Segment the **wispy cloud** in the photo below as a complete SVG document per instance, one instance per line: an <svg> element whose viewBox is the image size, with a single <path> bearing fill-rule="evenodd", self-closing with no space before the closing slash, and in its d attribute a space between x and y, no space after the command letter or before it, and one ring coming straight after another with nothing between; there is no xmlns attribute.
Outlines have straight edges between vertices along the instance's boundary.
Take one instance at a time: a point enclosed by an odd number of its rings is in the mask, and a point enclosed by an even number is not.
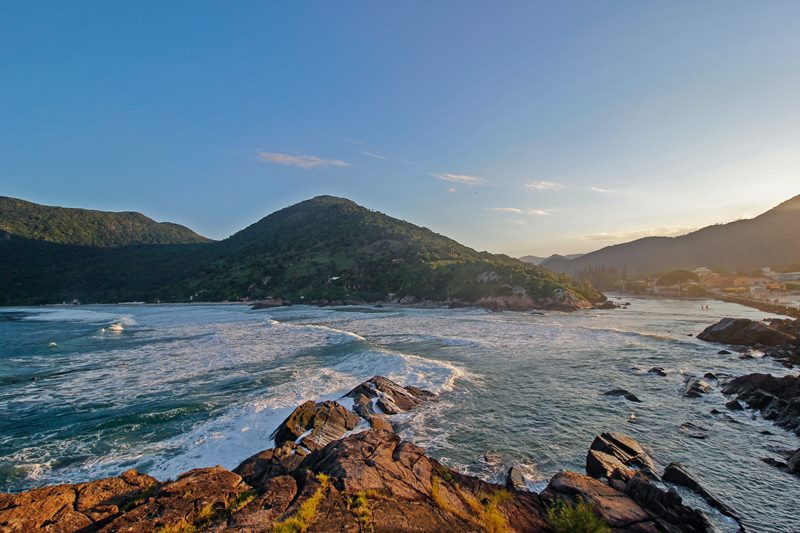
<svg viewBox="0 0 800 533"><path fill-rule="evenodd" d="M524 187L529 190L556 190L561 189L565 186L558 183L547 181L537 181L531 183L525 184Z"/></svg>
<svg viewBox="0 0 800 533"><path fill-rule="evenodd" d="M524 214L524 211L521 209L510 207L495 207L491 208L486 208L486 210L491 211L508 213L519 214Z"/></svg>
<svg viewBox="0 0 800 533"><path fill-rule="evenodd" d="M359 153L365 156L376 159L384 160L389 159L385 156L384 156L367 151L360 151Z"/></svg>
<svg viewBox="0 0 800 533"><path fill-rule="evenodd" d="M661 227L648 229L618 232L598 233L584 236L584 239L591 240L616 242L614 241L625 242L646 237L660 236L665 237L671 237L683 235L699 229L696 227Z"/></svg>
<svg viewBox="0 0 800 533"><path fill-rule="evenodd" d="M551 214L550 210L544 209L523 209L512 207L493 207L491 208L484 208L488 211L499 212L510 214L520 215L535 216L548 216Z"/></svg>
<svg viewBox="0 0 800 533"><path fill-rule="evenodd" d="M457 191L456 187L449 187L448 190L449 193L453 193L457 192Z"/></svg>
<svg viewBox="0 0 800 533"><path fill-rule="evenodd" d="M304 155L296 155L284 153L260 151L257 154L258 158L264 162L298 167L308 169L323 167L348 167L351 165L344 161L336 159L327 159L314 156Z"/></svg>
<svg viewBox="0 0 800 533"><path fill-rule="evenodd" d="M485 180L483 178L472 176L460 174L448 173L441 173L437 174L434 174L434 176L441 180L451 182L463 184L468 185L479 185L485 183Z"/></svg>
<svg viewBox="0 0 800 533"><path fill-rule="evenodd" d="M610 193L615 191L601 187L595 186L586 187L578 186L572 186L550 181L538 181L522 185L526 190L531 191L554 190L568 189L575 190L585 190L598 193Z"/></svg>

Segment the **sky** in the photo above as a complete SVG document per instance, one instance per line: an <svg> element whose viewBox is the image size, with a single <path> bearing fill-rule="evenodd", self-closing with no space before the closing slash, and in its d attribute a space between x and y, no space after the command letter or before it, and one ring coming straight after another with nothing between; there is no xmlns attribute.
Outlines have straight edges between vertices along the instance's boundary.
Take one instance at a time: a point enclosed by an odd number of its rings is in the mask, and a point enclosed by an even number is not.
<svg viewBox="0 0 800 533"><path fill-rule="evenodd" d="M323 193L347 197L367 207L427 227L477 249L519 256L580 253L647 235L676 235L710 224L754 216L800 192L800 2L599 0L554 2L513 1L293 2L145 2L34 2L8 0L0 6L0 194L46 204L143 213L157 220L179 222L211 238L224 238L280 208Z"/></svg>

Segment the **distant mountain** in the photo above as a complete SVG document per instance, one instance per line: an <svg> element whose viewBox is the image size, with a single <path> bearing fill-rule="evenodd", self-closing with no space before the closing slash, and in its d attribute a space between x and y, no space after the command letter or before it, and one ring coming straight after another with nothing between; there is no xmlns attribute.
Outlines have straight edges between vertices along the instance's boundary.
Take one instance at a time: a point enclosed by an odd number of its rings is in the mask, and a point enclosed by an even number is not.
<svg viewBox="0 0 800 533"><path fill-rule="evenodd" d="M564 258L550 258L541 265L548 269L573 275L597 269L612 269L629 274L656 273L701 267L741 272L752 271L768 265L777 269L800 262L800 195L752 219L711 226L680 237L649 237L618 245L607 247L572 260Z"/></svg>
<svg viewBox="0 0 800 533"><path fill-rule="evenodd" d="M117 247L138 244L179 244L209 242L206 238L181 225L165 222L159 223L140 213L132 212L109 212L81 209L46 206L14 198L0 196L0 232L24 238L63 244L99 247Z"/></svg>
<svg viewBox="0 0 800 533"><path fill-rule="evenodd" d="M132 300L186 301L190 299L208 301L280 297L297 302L377 301L389 298L473 302L488 298L529 301L532 305L601 300L603 296L586 285L575 286L569 278L506 256L476 251L431 231L365 208L349 200L322 195L276 212L222 241L172 245L144 245L109 248L67 245L25 238L15 235L0 240L0 252L10 260L0 263L0 304L61 302L76 298L84 302L108 302Z"/></svg>
<svg viewBox="0 0 800 533"><path fill-rule="evenodd" d="M540 265L547 261L559 259L574 259L580 257L585 254L571 254L564 256L555 254L547 258L536 256L531 255L520 257L519 260L531 264Z"/></svg>

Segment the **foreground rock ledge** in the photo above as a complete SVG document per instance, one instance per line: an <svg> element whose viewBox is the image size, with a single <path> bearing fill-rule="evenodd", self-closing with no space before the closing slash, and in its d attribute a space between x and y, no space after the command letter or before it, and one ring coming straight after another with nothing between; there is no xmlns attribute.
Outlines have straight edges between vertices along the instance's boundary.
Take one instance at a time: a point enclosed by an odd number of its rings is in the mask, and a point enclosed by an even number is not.
<svg viewBox="0 0 800 533"><path fill-rule="evenodd" d="M403 412L435 397L429 392L399 385L378 375L352 391L355 415L337 402L308 402L297 408L275 432L277 447L251 456L231 472L221 467L194 469L166 483L132 470L115 477L82 484L50 486L18 494L0 494L0 531L102 532L279 531L469 532L480 531L548 532L547 509L557 500L572 503L579 498L592 504L597 512L618 532L701 532L711 530L702 512L684 506L675 490L664 491L648 479L656 476L654 463L634 439L614 433L603 433L594 441L587 466L598 479L575 472L557 473L542 495L518 489L524 479L501 487L454 471L425 455L424 449L402 440L391 428L391 413Z"/></svg>

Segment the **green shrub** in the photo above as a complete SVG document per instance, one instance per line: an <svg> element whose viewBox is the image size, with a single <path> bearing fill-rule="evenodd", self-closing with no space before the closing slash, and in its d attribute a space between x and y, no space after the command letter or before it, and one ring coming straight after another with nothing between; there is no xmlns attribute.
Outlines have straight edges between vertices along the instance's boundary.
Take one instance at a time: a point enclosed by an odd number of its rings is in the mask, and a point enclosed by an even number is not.
<svg viewBox="0 0 800 533"><path fill-rule="evenodd" d="M549 525L553 529L554 533L612 533L611 529L603 519L595 514L593 507L585 501L581 500L574 506L567 505L562 500L557 500L548 510L547 516Z"/></svg>

